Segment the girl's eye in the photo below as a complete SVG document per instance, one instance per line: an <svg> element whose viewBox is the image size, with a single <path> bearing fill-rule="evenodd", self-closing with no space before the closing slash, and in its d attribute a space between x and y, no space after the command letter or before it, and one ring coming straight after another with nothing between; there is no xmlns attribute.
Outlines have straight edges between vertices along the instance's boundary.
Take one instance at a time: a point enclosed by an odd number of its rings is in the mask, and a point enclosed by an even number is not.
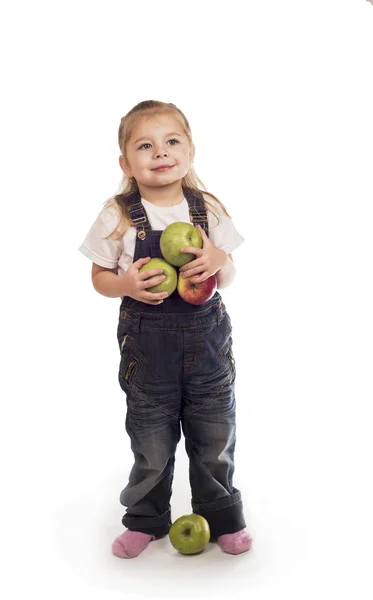
<svg viewBox="0 0 373 600"><path fill-rule="evenodd" d="M139 148L140 151L142 149L146 146L150 146L152 144L148 143L146 143L142 144ZM179 140L173 138L169 140L169 144L171 142L176 142L176 144L180 143ZM170 144L173 145L175 144Z"/></svg>

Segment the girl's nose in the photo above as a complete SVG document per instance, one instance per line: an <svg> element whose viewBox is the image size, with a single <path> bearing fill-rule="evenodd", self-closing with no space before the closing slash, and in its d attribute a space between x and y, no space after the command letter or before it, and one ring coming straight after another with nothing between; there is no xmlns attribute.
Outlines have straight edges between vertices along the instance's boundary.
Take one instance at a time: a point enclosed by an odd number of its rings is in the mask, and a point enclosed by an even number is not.
<svg viewBox="0 0 373 600"><path fill-rule="evenodd" d="M155 156L158 158L162 156L168 156L168 153L166 149L158 148L157 150L156 148Z"/></svg>

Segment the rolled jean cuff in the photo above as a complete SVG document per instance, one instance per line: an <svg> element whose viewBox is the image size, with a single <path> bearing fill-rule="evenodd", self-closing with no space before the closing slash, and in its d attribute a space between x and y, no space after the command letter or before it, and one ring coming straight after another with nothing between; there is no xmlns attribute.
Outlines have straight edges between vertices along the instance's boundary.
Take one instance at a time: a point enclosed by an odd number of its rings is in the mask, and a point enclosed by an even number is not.
<svg viewBox="0 0 373 600"><path fill-rule="evenodd" d="M218 536L239 531L245 528L246 524L243 513L243 506L241 498L241 492L233 487L233 494L207 503L199 504L192 502L193 512L202 516L208 521L210 528L211 539L216 539Z"/></svg>
<svg viewBox="0 0 373 600"><path fill-rule="evenodd" d="M132 531L138 531L159 537L168 534L171 524L171 511L170 509L158 517L148 517L132 515L127 513L122 517L122 524L128 529Z"/></svg>

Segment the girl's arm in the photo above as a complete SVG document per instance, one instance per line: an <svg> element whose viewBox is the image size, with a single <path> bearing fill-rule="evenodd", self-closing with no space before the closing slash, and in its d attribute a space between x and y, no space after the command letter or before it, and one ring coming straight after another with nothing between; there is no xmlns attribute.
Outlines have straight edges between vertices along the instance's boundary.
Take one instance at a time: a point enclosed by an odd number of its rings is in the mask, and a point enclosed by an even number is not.
<svg viewBox="0 0 373 600"><path fill-rule="evenodd" d="M202 249L191 247L181 248L180 251L194 254L196 258L180 268L180 277L185 278L191 278L192 283L200 283L204 281L211 275L216 274L217 280L217 287L220 289L226 287L231 284L234 278L236 271L231 254L226 254L224 250L215 247L202 228L198 225L202 237L203 243Z"/></svg>
<svg viewBox="0 0 373 600"><path fill-rule="evenodd" d="M169 293L163 292L156 293L147 291L148 288L163 282L166 278L163 274L163 269L152 269L140 273L139 270L141 266L149 262L150 257L139 259L129 267L127 271L122 275L118 275L118 268L109 269L93 262L92 269L92 282L94 287L97 292L107 297L117 298L127 296L148 304L160 304Z"/></svg>
<svg viewBox="0 0 373 600"><path fill-rule="evenodd" d="M92 273L91 273L93 288L99 293L105 296L114 298L123 296L123 282L118 276L118 267L111 269L106 268L96 264L97 263L92 263Z"/></svg>
<svg viewBox="0 0 373 600"><path fill-rule="evenodd" d="M235 266L233 262L232 254L228 254L227 259L225 263L221 269L216 273L217 280L217 284L218 290L229 286L233 282L236 272Z"/></svg>

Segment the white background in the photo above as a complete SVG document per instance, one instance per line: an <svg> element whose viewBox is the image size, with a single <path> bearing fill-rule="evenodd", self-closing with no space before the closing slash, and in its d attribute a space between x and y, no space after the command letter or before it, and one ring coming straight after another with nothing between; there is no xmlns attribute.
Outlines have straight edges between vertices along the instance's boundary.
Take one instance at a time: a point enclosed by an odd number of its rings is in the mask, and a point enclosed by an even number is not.
<svg viewBox="0 0 373 600"><path fill-rule="evenodd" d="M23 594L52 598L89 594L90 598L182 597L191 598L227 597L259 599L372 598L372 419L373 298L372 275L373 6L364 0L298 0L170 2L83 1L14 2L1 9L2 92L1 97L1 363L1 544L4 598L19 598ZM98 295L90 284L90 262L77 250L106 199L117 191L121 179L117 134L120 118L138 102L153 98L177 104L190 120L196 146L195 169L208 189L223 201L246 241L234 255L238 273L234 284L222 293L233 322L237 380L237 440L235 485L242 491L248 528L255 540L251 552L238 556L223 554L215 544L194 558L177 555L166 538L152 544L139 558L125 561L110 555L111 541L123 531L119 493L126 484L133 457L125 429L125 399L117 380L119 357L116 335L119 301ZM183 437L178 447L172 504L174 519L191 511L187 464Z"/></svg>

